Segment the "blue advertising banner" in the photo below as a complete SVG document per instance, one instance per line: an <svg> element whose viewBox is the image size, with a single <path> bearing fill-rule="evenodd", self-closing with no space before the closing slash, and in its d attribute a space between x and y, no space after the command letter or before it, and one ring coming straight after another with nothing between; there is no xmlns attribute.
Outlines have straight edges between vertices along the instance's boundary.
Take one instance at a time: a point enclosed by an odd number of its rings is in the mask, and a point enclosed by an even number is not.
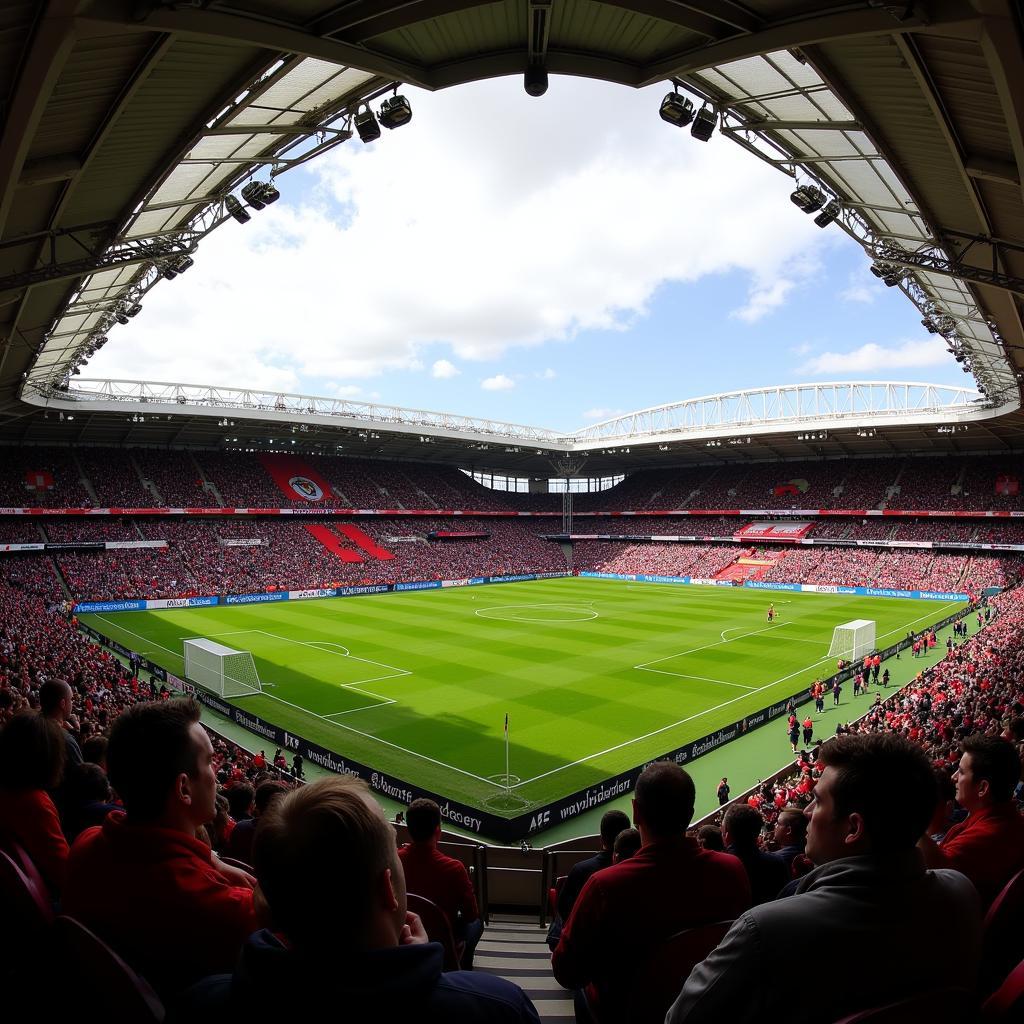
<svg viewBox="0 0 1024 1024"><path fill-rule="evenodd" d="M282 591L277 592L239 595L227 595L224 599L224 603L228 605L244 605L268 603L287 600L287 593Z"/></svg>

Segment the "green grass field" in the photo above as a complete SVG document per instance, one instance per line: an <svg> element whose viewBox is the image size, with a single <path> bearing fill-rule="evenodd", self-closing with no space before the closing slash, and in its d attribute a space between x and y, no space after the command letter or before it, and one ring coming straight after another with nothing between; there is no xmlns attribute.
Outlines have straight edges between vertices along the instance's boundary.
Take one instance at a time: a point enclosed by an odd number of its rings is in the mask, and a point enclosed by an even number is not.
<svg viewBox="0 0 1024 1024"><path fill-rule="evenodd" d="M880 647L954 612L956 603L680 586L570 578L512 584L237 607L82 615L83 622L180 675L183 639L200 636L252 653L266 691L235 700L240 706L338 753L451 798L502 813L505 765L504 715L510 716L510 766L517 813L590 786L798 691L835 668L827 654L834 626L855 618L875 619ZM769 626L765 611L772 600L781 617Z"/></svg>

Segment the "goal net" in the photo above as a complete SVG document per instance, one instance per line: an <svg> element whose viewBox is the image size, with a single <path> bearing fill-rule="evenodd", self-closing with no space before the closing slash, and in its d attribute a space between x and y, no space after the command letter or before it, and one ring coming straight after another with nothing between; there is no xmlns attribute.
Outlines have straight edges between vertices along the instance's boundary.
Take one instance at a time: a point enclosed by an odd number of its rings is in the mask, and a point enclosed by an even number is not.
<svg viewBox="0 0 1024 1024"><path fill-rule="evenodd" d="M184 640L185 678L223 697L237 697L263 691L251 652L237 650L204 638Z"/></svg>
<svg viewBox="0 0 1024 1024"><path fill-rule="evenodd" d="M873 651L876 645L876 623L872 620L853 620L835 627L828 656L853 661L860 659Z"/></svg>

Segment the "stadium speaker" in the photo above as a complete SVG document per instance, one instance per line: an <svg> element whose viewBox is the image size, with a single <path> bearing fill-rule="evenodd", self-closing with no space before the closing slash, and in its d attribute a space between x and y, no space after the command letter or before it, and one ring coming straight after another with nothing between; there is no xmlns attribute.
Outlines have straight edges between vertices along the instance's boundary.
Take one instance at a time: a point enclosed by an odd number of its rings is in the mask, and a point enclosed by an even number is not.
<svg viewBox="0 0 1024 1024"><path fill-rule="evenodd" d="M819 210L825 205L826 197L821 189L812 185L803 185L796 188L790 195L791 202L807 215Z"/></svg>
<svg viewBox="0 0 1024 1024"><path fill-rule="evenodd" d="M379 113L379 123L390 130L404 125L411 121L412 115L411 105L406 97L396 94L392 98L383 100Z"/></svg>
<svg viewBox="0 0 1024 1024"><path fill-rule="evenodd" d="M225 197L225 208L228 214L237 222L241 224L248 223L251 219L251 215L244 208L238 198L230 194Z"/></svg>
<svg viewBox="0 0 1024 1024"><path fill-rule="evenodd" d="M699 141L708 142L717 124L717 114L714 109L705 105L695 115L691 128L691 136Z"/></svg>
<svg viewBox="0 0 1024 1024"><path fill-rule="evenodd" d="M527 94L533 97L539 97L544 95L548 88L548 74L546 68L541 64L529 64L524 74L524 87Z"/></svg>
<svg viewBox="0 0 1024 1024"><path fill-rule="evenodd" d="M820 228L824 228L834 222L841 211L841 207L837 200L831 200L825 206L814 218L814 223Z"/></svg>
<svg viewBox="0 0 1024 1024"><path fill-rule="evenodd" d="M695 115L694 104L687 98L674 92L666 94L662 101L659 111L660 117L666 122L681 128L688 126L693 120Z"/></svg>
<svg viewBox="0 0 1024 1024"><path fill-rule="evenodd" d="M361 141L365 144L379 139L381 135L380 126L371 108L367 105L356 114L353 122Z"/></svg>

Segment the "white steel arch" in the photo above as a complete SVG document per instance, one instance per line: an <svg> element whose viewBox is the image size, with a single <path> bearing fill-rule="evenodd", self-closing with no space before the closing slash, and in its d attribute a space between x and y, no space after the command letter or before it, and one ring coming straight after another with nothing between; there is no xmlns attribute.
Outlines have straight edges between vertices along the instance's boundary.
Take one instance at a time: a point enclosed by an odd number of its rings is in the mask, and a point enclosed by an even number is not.
<svg viewBox="0 0 1024 1024"><path fill-rule="evenodd" d="M271 423L303 423L422 434L475 441L497 440L541 444L551 452L586 452L609 443L632 444L836 428L875 427L979 421L1000 416L1018 407L1014 402L998 407L972 389L924 383L860 381L799 384L733 391L647 408L585 427L571 433L484 418L340 399L252 389L107 379L80 379L67 389L27 385L22 394L26 402L59 410L107 412L232 416Z"/></svg>

